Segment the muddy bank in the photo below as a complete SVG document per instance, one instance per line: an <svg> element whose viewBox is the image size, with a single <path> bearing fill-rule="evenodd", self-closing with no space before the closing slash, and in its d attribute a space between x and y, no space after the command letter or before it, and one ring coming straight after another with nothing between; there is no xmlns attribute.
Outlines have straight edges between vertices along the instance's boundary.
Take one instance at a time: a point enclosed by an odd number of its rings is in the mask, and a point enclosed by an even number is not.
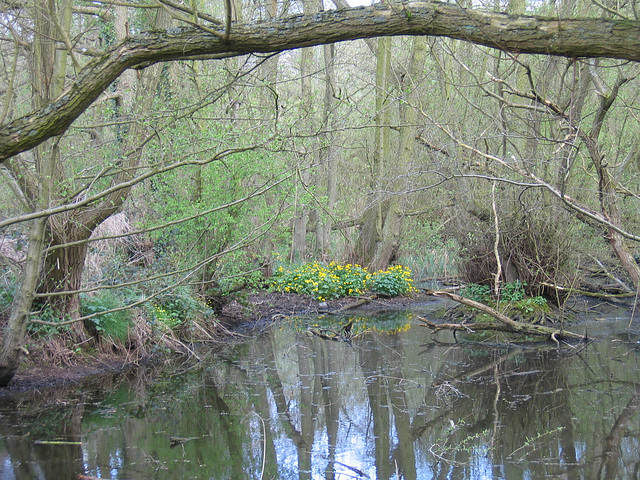
<svg viewBox="0 0 640 480"><path fill-rule="evenodd" d="M290 293L265 292L250 295L245 299L235 299L225 305L218 320L226 327L235 331L242 330L260 329L284 316L307 314L317 314L348 311L352 306L360 309L369 310L403 309L423 303L437 301L434 297L422 292L417 292L408 296L389 297L375 296L348 297L319 302L309 296Z"/></svg>

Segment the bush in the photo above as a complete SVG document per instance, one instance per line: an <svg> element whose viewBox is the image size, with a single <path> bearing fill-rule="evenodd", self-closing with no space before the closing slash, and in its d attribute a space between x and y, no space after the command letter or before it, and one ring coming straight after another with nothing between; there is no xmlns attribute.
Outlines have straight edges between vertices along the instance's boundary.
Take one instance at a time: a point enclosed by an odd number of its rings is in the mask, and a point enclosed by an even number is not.
<svg viewBox="0 0 640 480"><path fill-rule="evenodd" d="M30 323L27 327L28 333L34 337L39 337L50 338L69 331L69 325L61 325L59 326ZM42 306L36 317L39 320L50 322L61 322L67 319L59 318L56 314L50 307L45 305L46 306ZM38 306L37 302L35 305Z"/></svg>
<svg viewBox="0 0 640 480"><path fill-rule="evenodd" d="M92 318L87 321L100 335L123 341L127 339L131 322L130 310L122 310L120 311L106 313ZM89 297L87 296L81 297L81 314L84 316L103 312L124 306L126 302L106 289L97 296Z"/></svg>
<svg viewBox="0 0 640 480"><path fill-rule="evenodd" d="M525 292L524 287L527 283L523 283L518 280L504 284L500 292L502 300L508 302L516 302L522 300L525 296Z"/></svg>
<svg viewBox="0 0 640 480"><path fill-rule="evenodd" d="M514 307L520 310L524 313L532 313L536 310L542 309L543 310L547 308L547 302L545 298L540 296L530 297L525 297L525 288L526 284L518 280L505 284L501 287L500 296L501 301L512 304ZM493 300L490 287L486 285L472 284L468 284L462 292L463 296L475 301L488 304L494 303Z"/></svg>
<svg viewBox="0 0 640 480"><path fill-rule="evenodd" d="M371 274L363 267L351 264L343 265L332 262L326 266L313 261L292 270L286 270L282 267L278 268L271 280L271 290L275 291L307 294L320 301L348 296L360 295L369 290L386 295L399 295L411 292L413 288L410 269L400 266L391 267L386 271L381 271Z"/></svg>
<svg viewBox="0 0 640 480"><path fill-rule="evenodd" d="M379 271L373 274L368 283L370 289L375 292L385 295L394 296L407 294L414 290L413 285L413 281L411 277L411 271L407 268L399 265L388 268L386 271Z"/></svg>
<svg viewBox="0 0 640 480"><path fill-rule="evenodd" d="M469 284L463 289L462 294L465 297L471 300L483 303L489 301L491 298L491 290L489 286L473 283Z"/></svg>
<svg viewBox="0 0 640 480"><path fill-rule="evenodd" d="M174 290L169 294L160 295L156 297L154 302L149 308L149 312L152 323L156 323L161 329L174 329L180 325L191 316L197 315L195 314L204 308L192 295L188 289L182 287Z"/></svg>
<svg viewBox="0 0 640 480"><path fill-rule="evenodd" d="M316 262L312 262L303 265L293 270L286 270L282 267L278 267L271 280L271 289L275 291L307 294L321 301L340 297L358 295L366 292L366 282L369 276L368 272L362 266L349 264L340 265L333 262L326 266Z"/></svg>

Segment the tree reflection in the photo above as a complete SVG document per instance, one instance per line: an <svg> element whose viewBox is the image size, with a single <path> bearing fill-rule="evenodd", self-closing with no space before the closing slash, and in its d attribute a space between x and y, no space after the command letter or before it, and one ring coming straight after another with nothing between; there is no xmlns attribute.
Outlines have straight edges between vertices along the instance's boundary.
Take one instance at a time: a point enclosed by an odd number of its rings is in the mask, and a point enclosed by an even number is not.
<svg viewBox="0 0 640 480"><path fill-rule="evenodd" d="M392 328L390 334L354 324L356 335L350 342L323 338L298 329L272 328L269 333L218 353L206 362L170 370L165 367L142 370L140 376L125 377L80 395L69 389L49 395L50 403L21 398L19 402L4 401L0 425L2 436L0 478L31 479L76 478L78 473L101 478L312 479L375 478L384 480L510 478L636 478L640 468L636 447L640 444L640 385L636 379L640 368L634 342L596 342L583 351L545 346L436 342L425 329ZM35 439L79 440L82 445L35 445ZM386 319L387 325L406 325L401 317ZM185 439L171 446L170 438Z"/></svg>

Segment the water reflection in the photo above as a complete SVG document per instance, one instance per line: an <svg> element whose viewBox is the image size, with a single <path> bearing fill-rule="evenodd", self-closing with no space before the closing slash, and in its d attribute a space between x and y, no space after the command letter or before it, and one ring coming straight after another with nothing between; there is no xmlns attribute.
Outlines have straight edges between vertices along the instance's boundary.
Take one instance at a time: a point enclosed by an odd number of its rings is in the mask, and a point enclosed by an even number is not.
<svg viewBox="0 0 640 480"><path fill-rule="evenodd" d="M43 479L78 478L78 473L95 478L328 479L452 479L561 477L570 479L637 478L640 471L640 451L638 335L630 334L621 321L618 337L560 350L550 345L504 347L479 343L458 343L442 331L433 338L427 329L419 327L412 312L394 312L376 319L364 316L305 319L276 327L254 340L225 349L202 364L147 370L141 375L112 378L88 388L60 390L2 401L0 479Z"/></svg>

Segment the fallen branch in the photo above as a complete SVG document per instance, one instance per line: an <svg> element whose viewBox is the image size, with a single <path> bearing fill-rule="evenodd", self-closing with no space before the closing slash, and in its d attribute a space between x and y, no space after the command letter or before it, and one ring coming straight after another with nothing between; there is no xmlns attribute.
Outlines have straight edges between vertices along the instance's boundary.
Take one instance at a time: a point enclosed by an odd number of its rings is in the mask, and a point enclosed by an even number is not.
<svg viewBox="0 0 640 480"><path fill-rule="evenodd" d="M423 317L419 316L417 317L423 324L423 326L430 328L434 331L444 330L463 331L470 333L474 333L478 331L486 330L490 330L508 332L513 332L513 329L506 325L501 323L491 322L461 323L435 323Z"/></svg>
<svg viewBox="0 0 640 480"><path fill-rule="evenodd" d="M36 440L35 442L34 440L34 445L82 445L82 442L78 441L54 441L40 440Z"/></svg>
<svg viewBox="0 0 640 480"><path fill-rule="evenodd" d="M625 293L617 293L595 292L591 292L584 290L579 289L572 287L566 287L555 284L544 282L540 282L541 285L547 286L561 292L573 295L580 295L604 299L610 299L627 298L635 296L635 292Z"/></svg>
<svg viewBox="0 0 640 480"><path fill-rule="evenodd" d="M345 311L361 306L370 302L378 297L376 293L368 297L363 297L359 300L353 303L345 305L339 309L330 311L326 310L319 310L319 313L330 314L339 314Z"/></svg>
<svg viewBox="0 0 640 480"><path fill-rule="evenodd" d="M486 305L452 293L444 290L430 291L427 293L440 298L447 298L462 304L478 310L491 316L501 323L482 322L478 322L470 324L436 324L426 319L419 317L425 326L431 328L435 331L445 329L472 332L480 330L490 330L544 336L557 343L560 340L567 339L584 341L588 340L585 336L575 333L544 326L518 322L512 319L492 308Z"/></svg>

